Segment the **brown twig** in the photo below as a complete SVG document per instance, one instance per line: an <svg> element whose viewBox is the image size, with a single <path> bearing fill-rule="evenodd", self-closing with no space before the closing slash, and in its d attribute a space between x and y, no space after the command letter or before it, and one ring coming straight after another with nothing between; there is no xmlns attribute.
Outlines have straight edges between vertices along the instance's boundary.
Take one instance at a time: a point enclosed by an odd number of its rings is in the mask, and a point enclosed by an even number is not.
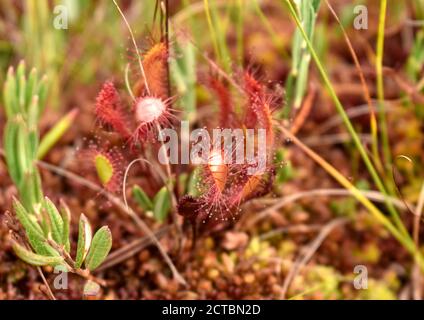
<svg viewBox="0 0 424 320"><path fill-rule="evenodd" d="M249 225L253 225L273 212L280 209L285 206L304 198L316 197L335 196L352 196L352 194L349 190L343 189L313 189L299 192L285 196L279 199L271 199L273 204L269 207L256 214ZM364 196L373 201L384 203L386 201L384 195L377 191L360 191ZM388 200L392 202L395 207L396 205L399 209L406 210L407 208L403 202L395 198L389 197ZM411 206L410 204L407 205Z"/></svg>
<svg viewBox="0 0 424 320"><path fill-rule="evenodd" d="M266 240L274 237L281 234L305 233L308 233L315 232L322 229L323 226L318 224L310 225L301 224L297 225L293 225L285 227L278 228L270 231L263 234L258 237L262 240Z"/></svg>
<svg viewBox="0 0 424 320"><path fill-rule="evenodd" d="M37 267L37 269L43 282L45 285L46 293L48 296L50 300L57 300L52 291L41 269L41 267Z"/></svg>
<svg viewBox="0 0 424 320"><path fill-rule="evenodd" d="M292 134L296 134L301 128L309 115L312 108L316 93L316 88L313 86L311 86L307 96L306 97L301 107L299 112L296 117L290 129L290 130Z"/></svg>
<svg viewBox="0 0 424 320"><path fill-rule="evenodd" d="M315 129L315 134L320 135L337 126L338 125L343 123L343 121L340 117L339 115L334 115L320 125L320 127ZM346 110L346 112L348 116L351 120L355 118L360 117L369 113L369 107L366 105L358 105L350 109ZM398 108L393 105L388 104L384 110L382 110L382 112L386 112L393 111ZM378 106L376 106L378 111L379 110Z"/></svg>
<svg viewBox="0 0 424 320"><path fill-rule="evenodd" d="M146 247L152 243L151 239L147 236L135 240L123 247L109 254L107 258L100 267L96 269L96 273L112 267L128 259L133 256ZM166 226L155 232L155 236L159 239L163 236L170 230L170 226Z"/></svg>
<svg viewBox="0 0 424 320"><path fill-rule="evenodd" d="M304 139L303 141L307 146L312 147L322 146L327 145L331 145L345 143L353 140L350 134L346 133L336 133L338 134L318 135L313 135ZM372 142L372 138L370 134L358 134L358 135L360 139L363 143L367 143Z"/></svg>
<svg viewBox="0 0 424 320"><path fill-rule="evenodd" d="M368 105L371 117L375 119L375 112L374 107L371 100L371 97L368 86L357 55L349 38L346 31L333 8L328 0L325 1L328 7L334 18L335 18L341 29L347 45L354 61L354 63L359 75L362 87L363 87L364 97Z"/></svg>
<svg viewBox="0 0 424 320"><path fill-rule="evenodd" d="M63 257L66 264L66 266L69 271L69 272L74 273L88 280L91 280L95 282L104 287L106 286L106 281L102 279L95 277L91 274L89 270L85 270L77 268L75 268L75 263L71 256L70 257L69 253L64 250L63 246L58 245L54 240L48 239L47 241L49 245L50 245Z"/></svg>

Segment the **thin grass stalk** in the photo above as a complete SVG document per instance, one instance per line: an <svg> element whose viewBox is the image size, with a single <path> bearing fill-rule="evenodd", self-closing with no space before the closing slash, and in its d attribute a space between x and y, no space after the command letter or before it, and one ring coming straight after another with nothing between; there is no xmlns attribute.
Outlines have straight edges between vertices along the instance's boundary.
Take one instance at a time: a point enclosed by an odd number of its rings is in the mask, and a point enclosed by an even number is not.
<svg viewBox="0 0 424 320"><path fill-rule="evenodd" d="M219 13L219 11L216 4L216 0L212 0L210 7L210 15L216 31L218 49L220 52L220 57L221 57L220 61L227 73L231 72L231 57L228 45L226 39L226 31L228 28L229 15L231 6L227 6L225 18L222 18Z"/></svg>
<svg viewBox="0 0 424 320"><path fill-rule="evenodd" d="M242 0L236 0L236 23L237 45L237 57L239 66L243 66L244 50L243 38L244 28L244 8L242 2Z"/></svg>
<svg viewBox="0 0 424 320"><path fill-rule="evenodd" d="M390 151L386 116L384 110L384 91L383 68L384 40L385 28L386 15L387 7L387 0L380 0L380 6L379 19L377 40L376 55L376 63L377 85L377 96L379 108L379 118L383 151L383 155L386 169L392 162Z"/></svg>
<svg viewBox="0 0 424 320"><path fill-rule="evenodd" d="M279 36L275 31L273 27L266 16L263 12L260 6L259 1L260 0L254 0L254 8L255 10L266 30L271 37L272 42L277 49L282 54L283 58L288 58L288 55L286 51L285 53L284 47L281 41Z"/></svg>
<svg viewBox="0 0 424 320"><path fill-rule="evenodd" d="M339 18L337 14L331 5L328 0L324 0L333 16L336 20L342 32L348 47L357 69L364 92L364 97L367 103L369 109L370 121L371 134L372 140L371 146L373 158L375 163L378 168L382 168L380 156L378 150L378 124L375 113L374 107L372 103L371 96L358 58L351 42L344 27ZM385 112L385 110L382 111Z"/></svg>
<svg viewBox="0 0 424 320"><path fill-rule="evenodd" d="M416 259L417 263L424 272L424 258L412 239L409 234L404 234L398 230L396 226L358 189L346 178L329 163L293 135L284 127L280 125L279 128L287 138L295 144L312 159L316 162L339 183L345 188L351 192L352 196L356 198L371 214L374 218L390 232L394 238L398 240L401 245Z"/></svg>
<svg viewBox="0 0 424 320"><path fill-rule="evenodd" d="M205 12L207 20L209 30L211 34L212 42L214 49L214 51L217 56L219 61L223 60L222 59L218 44L217 36L216 31L213 24L210 9L209 0L204 0L204 4Z"/></svg>
<svg viewBox="0 0 424 320"><path fill-rule="evenodd" d="M130 34L131 39L137 55L137 60L139 65L140 71L144 80L145 85L147 93L150 95L150 91L145 72L141 59L141 54L137 45L135 39L133 32L129 23L121 9L116 1L117 0L112 0L117 9L121 16Z"/></svg>
<svg viewBox="0 0 424 320"><path fill-rule="evenodd" d="M333 86L317 54L300 21L295 9L290 0L285 0L292 16L304 39L320 73L338 112L340 115L346 127L366 166L366 167L370 174L379 191L387 197L388 193L384 185L368 155L345 110L337 95ZM396 224L403 234L408 235L406 228L402 222L398 213L391 202L386 201L386 205Z"/></svg>

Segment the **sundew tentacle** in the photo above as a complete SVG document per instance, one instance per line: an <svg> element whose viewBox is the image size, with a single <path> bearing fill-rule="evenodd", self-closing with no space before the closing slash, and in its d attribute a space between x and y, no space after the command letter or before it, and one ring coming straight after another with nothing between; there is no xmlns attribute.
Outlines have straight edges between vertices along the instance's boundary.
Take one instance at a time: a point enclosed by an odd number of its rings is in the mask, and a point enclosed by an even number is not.
<svg viewBox="0 0 424 320"><path fill-rule="evenodd" d="M96 99L95 110L96 115L102 124L105 124L110 126L126 140L131 134L129 122L125 114L121 105L119 95L112 82L106 82L103 86Z"/></svg>

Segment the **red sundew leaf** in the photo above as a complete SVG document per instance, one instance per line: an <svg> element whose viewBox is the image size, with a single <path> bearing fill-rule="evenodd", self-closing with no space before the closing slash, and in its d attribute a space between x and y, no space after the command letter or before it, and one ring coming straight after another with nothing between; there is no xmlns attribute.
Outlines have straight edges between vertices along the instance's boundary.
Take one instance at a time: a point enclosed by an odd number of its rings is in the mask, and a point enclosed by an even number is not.
<svg viewBox="0 0 424 320"><path fill-rule="evenodd" d="M211 77L209 81L209 85L216 95L218 97L220 110L220 124L221 128L232 128L235 124L235 117L233 108L233 104L230 93L227 87L220 81L216 77Z"/></svg>
<svg viewBox="0 0 424 320"><path fill-rule="evenodd" d="M168 99L168 78L167 73L168 55L168 51L165 43L161 42L156 44L144 55L142 65L143 63L144 72L147 80L148 90L145 85L145 80L142 76L134 87L133 91L136 97L140 97L147 94L151 96L160 98L164 100Z"/></svg>
<svg viewBox="0 0 424 320"><path fill-rule="evenodd" d="M206 167L201 181L202 189L202 193L199 197L185 196L180 199L178 209L179 214L185 217L193 226L197 230L203 233L211 233L220 230L233 223L239 218L240 206L249 200L263 196L271 191L275 174L275 169L271 166L265 170L264 174L252 175L247 175L247 165L229 165L228 170L228 182L223 190L219 190L214 177L208 172Z"/></svg>
<svg viewBox="0 0 424 320"><path fill-rule="evenodd" d="M230 190L228 193L230 196L229 203L233 206L239 206L243 203L248 201L252 199L261 197L267 194L272 190L272 186L274 181L275 174L275 170L273 166L268 167L264 173L259 175L248 175L244 173L238 179L238 183L231 184Z"/></svg>
<svg viewBox="0 0 424 320"><path fill-rule="evenodd" d="M270 102L273 100L268 96L262 84L255 79L251 73L245 71L244 76L244 89L248 97L248 108L246 112L245 125L249 128L259 127L266 130L267 144L268 149L272 148L274 141L274 131L272 123L272 118L270 106Z"/></svg>
<svg viewBox="0 0 424 320"><path fill-rule="evenodd" d="M120 103L119 95L112 82L106 82L103 86L96 99L95 111L97 118L102 122L100 123L109 125L125 139L129 138L131 134L129 127L129 125Z"/></svg>

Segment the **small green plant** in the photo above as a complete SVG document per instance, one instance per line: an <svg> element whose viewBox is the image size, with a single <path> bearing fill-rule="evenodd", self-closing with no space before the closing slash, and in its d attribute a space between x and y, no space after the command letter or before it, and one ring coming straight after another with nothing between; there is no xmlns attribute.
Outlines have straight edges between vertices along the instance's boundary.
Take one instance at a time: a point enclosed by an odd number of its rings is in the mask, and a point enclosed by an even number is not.
<svg viewBox="0 0 424 320"><path fill-rule="evenodd" d="M45 108L45 101L47 93L47 80L45 76L39 78L36 69L33 69L27 78L25 64L22 60L15 73L13 66L9 68L4 88L4 103L7 120L4 136L4 150L9 174L17 188L21 201L13 198L13 210L14 216L10 216L9 226L14 236L13 248L17 256L27 263L36 266L63 266L69 271L91 279L90 272L99 266L103 262L110 250L112 242L111 233L107 227L103 227L97 231L92 239L91 234L91 227L83 214L80 219L78 244L76 256L73 260L70 255L70 230L71 214L66 204L62 202L59 210L48 198L43 196L40 174L36 165L36 161L45 155L68 129L76 116L75 109L66 115L48 132L40 142L38 126L40 117ZM81 269L84 262L85 269Z"/></svg>
<svg viewBox="0 0 424 320"><path fill-rule="evenodd" d="M133 197L136 202L143 210L147 215L151 215L160 222L164 222L169 214L171 207L171 197L167 188L164 186L157 192L153 199L152 199L145 193L143 189L136 185L135 185L132 190Z"/></svg>
<svg viewBox="0 0 424 320"><path fill-rule="evenodd" d="M42 192L39 172L33 164L37 158L37 152L39 144L39 137L37 125L40 117L45 107L45 101L47 93L47 80L44 75L40 80L37 72L34 68L27 78L25 72L25 64L22 60L15 73L13 66L9 68L6 81L4 87L4 105L7 118L7 122L4 132L4 148L7 165L10 176L17 188L25 209L32 209L33 205L39 205L42 199Z"/></svg>
<svg viewBox="0 0 424 320"><path fill-rule="evenodd" d="M17 199L13 199L13 210L19 222L23 227L25 231L25 237L20 236L14 232L13 248L18 257L29 264L36 266L64 266L68 272L72 272L91 279L90 272L100 266L107 256L112 246L112 237L109 228L105 226L100 228L92 238L92 229L86 217L82 214L79 221L79 231L76 255L73 259L70 254L70 232L71 214L69 209L64 202L61 201L60 210L56 207L50 199L46 197L43 201L41 206L36 212L28 212Z"/></svg>
<svg viewBox="0 0 424 320"><path fill-rule="evenodd" d="M303 100L306 90L308 81L309 67L311 56L304 39L300 30L296 29L293 39L292 50L292 65L290 73L286 83L286 93L287 101L289 106L293 105L295 110L299 109ZM298 4L296 4L299 18L308 37L312 41L314 33L316 19L320 4L320 0L313 0L311 1L302 1ZM287 108L286 112L291 112Z"/></svg>
<svg viewBox="0 0 424 320"><path fill-rule="evenodd" d="M371 204L367 199L363 199L359 193L357 188L351 184L348 180L324 160L311 150L305 146L300 147L307 153L338 181L343 186L352 191L356 198L364 204L374 216L378 220L382 223L403 246L419 261L421 268L424 268L424 261L422 256L417 247L413 242L412 239L392 202L388 201L389 192L382 179L378 173L349 118L346 113L345 109L336 93L332 83L317 54L315 49L304 28L297 12L295 8L290 0L285 0L291 15L302 35L305 41L312 58L313 59L334 103L338 113L339 113L366 167L379 191L384 195L386 206L391 215L391 219L387 219L380 210ZM300 146L301 144L297 139L286 130L282 128L285 134ZM382 49L383 44L380 39L378 46L380 54ZM385 20L381 17L380 29L385 29L381 27ZM392 162L385 161L386 166ZM379 79L380 85L382 84L382 79ZM385 11L385 5L381 11ZM382 0L382 5L386 2Z"/></svg>

